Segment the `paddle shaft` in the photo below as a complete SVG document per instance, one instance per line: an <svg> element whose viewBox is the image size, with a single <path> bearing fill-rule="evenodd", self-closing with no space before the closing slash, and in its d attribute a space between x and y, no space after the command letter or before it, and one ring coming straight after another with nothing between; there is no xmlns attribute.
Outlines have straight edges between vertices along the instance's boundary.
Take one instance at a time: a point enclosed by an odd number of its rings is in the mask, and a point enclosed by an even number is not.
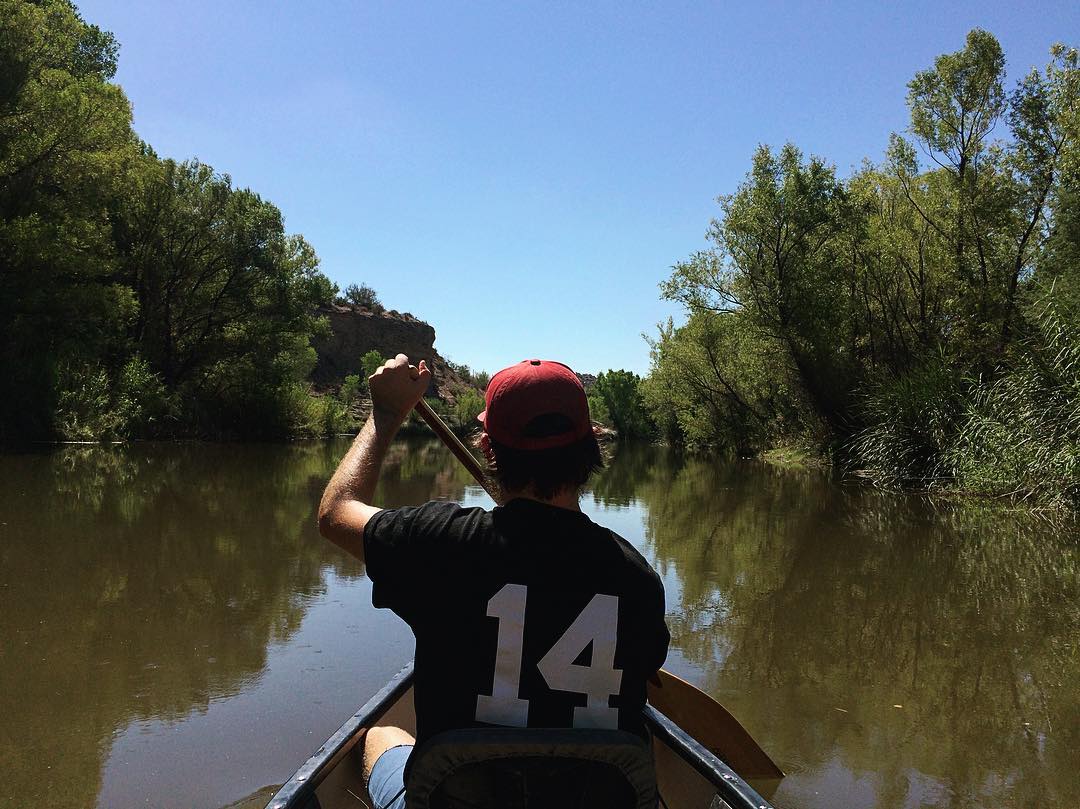
<svg viewBox="0 0 1080 809"><path fill-rule="evenodd" d="M782 778L784 774L750 735L722 705L690 684L661 669L659 683L649 688L649 700L679 724L695 726L697 741L725 760L744 777L757 778ZM492 498L498 504L499 498L478 460L422 398L415 407L417 412Z"/></svg>
<svg viewBox="0 0 1080 809"><path fill-rule="evenodd" d="M460 440L431 408L424 399L420 399L414 408L429 426L465 467L479 484L483 487L496 503L499 503L499 497L487 477L480 463L472 453Z"/></svg>

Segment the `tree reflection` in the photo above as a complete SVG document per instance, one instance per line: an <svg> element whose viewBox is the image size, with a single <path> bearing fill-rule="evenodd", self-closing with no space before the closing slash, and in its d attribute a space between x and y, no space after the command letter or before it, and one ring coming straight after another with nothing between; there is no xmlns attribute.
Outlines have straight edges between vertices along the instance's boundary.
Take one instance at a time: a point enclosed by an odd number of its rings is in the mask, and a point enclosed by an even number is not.
<svg viewBox="0 0 1080 809"><path fill-rule="evenodd" d="M326 443L238 446L190 444L71 447L49 454L0 457L0 708L5 719L0 734L0 769L7 775L3 793L19 805L92 806L99 791L102 766L114 733L139 719L178 720L244 688L264 671L269 645L286 641L300 625L309 602L323 592L326 571L346 579L363 575L363 564L330 547L315 531L315 509L327 480L349 444L343 440ZM439 443L410 437L391 447L378 493L380 504L420 503L432 497L460 499L470 478Z"/></svg>
<svg viewBox="0 0 1080 809"><path fill-rule="evenodd" d="M396 441L389 451L380 480L377 503L387 506L417 505L432 499L461 501L467 485L475 484L470 474L449 452L439 441L423 436L405 436Z"/></svg>
<svg viewBox="0 0 1080 809"><path fill-rule="evenodd" d="M878 806L904 806L923 800L941 806L1008 805L1076 806L1080 801L1073 761L1080 737L1080 697L1076 680L1080 631L1080 561L1075 532L1031 517L965 504L936 508L924 501L831 485L822 474L777 470L763 465L654 458L637 464L635 496L647 507L647 538L661 566L674 570L682 592L668 595L673 645L705 672L706 683L790 770L822 770L828 761L875 780ZM928 799L920 779L928 779L944 797ZM785 786L798 806L798 776ZM621 498L628 485L612 487Z"/></svg>
<svg viewBox="0 0 1080 809"><path fill-rule="evenodd" d="M862 806L839 795L831 777L870 783L876 806L1080 806L1074 751L1080 746L1080 553L1075 530L967 504L935 508L927 502L831 484L824 474L672 454L664 448L622 444L591 489L596 503L643 513L645 546L674 587L667 593L674 648L700 671L705 687L727 705L791 774L775 796L779 806ZM271 645L289 639L324 586L326 570L345 578L362 576L363 566L323 542L314 529L316 503L347 441L279 446L137 445L118 449L72 448L44 456L0 457L0 765L6 777L0 805L93 806L113 734L139 719L179 720L260 677ZM411 437L392 446L377 497L386 506L462 498L472 480L437 442Z"/></svg>
<svg viewBox="0 0 1080 809"><path fill-rule="evenodd" d="M363 568L340 554L327 554L314 529L314 507L331 462L323 447L143 446L112 450L95 447L69 448L49 456L0 457L3 579L0 589L0 708L5 719L1 733L5 791L20 805L93 806L112 733L138 718L179 719L219 697L233 694L264 669L268 645L288 638L302 620L306 602L322 591L325 567L343 576L358 576Z"/></svg>

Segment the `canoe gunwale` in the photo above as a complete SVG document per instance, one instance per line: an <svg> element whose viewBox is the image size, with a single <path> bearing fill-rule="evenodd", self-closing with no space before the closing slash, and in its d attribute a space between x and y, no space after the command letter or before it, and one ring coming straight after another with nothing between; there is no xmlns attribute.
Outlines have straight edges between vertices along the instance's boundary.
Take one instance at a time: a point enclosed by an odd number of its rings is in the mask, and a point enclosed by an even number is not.
<svg viewBox="0 0 1080 809"><path fill-rule="evenodd" d="M299 809L316 790L325 777L350 753L359 741L363 732L412 686L413 664L411 660L381 689L374 695L329 738L292 776L275 794L267 804L266 809Z"/></svg>
<svg viewBox="0 0 1080 809"><path fill-rule="evenodd" d="M660 740L712 784L721 798L733 809L772 809L771 804L766 800L722 760L688 734L654 706L646 704L644 711L646 723L655 738Z"/></svg>
<svg viewBox="0 0 1080 809"><path fill-rule="evenodd" d="M362 737L362 732L377 721L412 685L414 664L410 661L333 734L292 776L268 802L265 809L300 809L325 778L353 749ZM647 703L643 711L646 723L653 735L691 766L716 789L717 794L733 809L772 809L771 805L725 763L683 730L664 714Z"/></svg>

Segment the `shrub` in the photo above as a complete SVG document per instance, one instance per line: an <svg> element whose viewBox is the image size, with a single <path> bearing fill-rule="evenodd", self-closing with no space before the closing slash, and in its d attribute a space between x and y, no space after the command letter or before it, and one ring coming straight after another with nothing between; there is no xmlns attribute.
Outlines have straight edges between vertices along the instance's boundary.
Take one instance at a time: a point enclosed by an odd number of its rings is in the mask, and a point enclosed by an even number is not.
<svg viewBox="0 0 1080 809"><path fill-rule="evenodd" d="M80 368L72 364L64 363L57 370L57 401L55 415L55 429L62 438L69 440L94 440L113 435L121 425L111 407L110 385L107 373L101 368Z"/></svg>
<svg viewBox="0 0 1080 809"><path fill-rule="evenodd" d="M352 404L363 385L361 378L358 374L346 375L338 392L338 400L347 406Z"/></svg>
<svg viewBox="0 0 1080 809"><path fill-rule="evenodd" d="M849 464L863 467L863 471L876 481L886 485L929 484L949 476L945 457L956 433L963 406L961 382L943 358L911 371L901 378L878 383L862 396L861 415L865 427L855 435L849 446Z"/></svg>
<svg viewBox="0 0 1080 809"><path fill-rule="evenodd" d="M170 399L161 378L151 370L149 363L141 357L135 355L125 364L120 373L116 391L116 407L125 425L125 431L142 435L157 431L162 420L170 414Z"/></svg>
<svg viewBox="0 0 1080 809"><path fill-rule="evenodd" d="M380 301L374 289L366 284L349 284L344 291L344 297L346 301L352 304L366 308L378 314L384 312L385 308Z"/></svg>
<svg viewBox="0 0 1080 809"><path fill-rule="evenodd" d="M443 401L433 396L427 397L427 396L423 398L433 412L445 419L449 414L448 405Z"/></svg>
<svg viewBox="0 0 1080 809"><path fill-rule="evenodd" d="M1011 365L995 382L975 385L958 434L945 460L960 486L983 494L1029 498L1041 502L1075 507L1080 504L1080 331L1067 319L1048 307L1037 317L1034 336L1022 345Z"/></svg>
<svg viewBox="0 0 1080 809"><path fill-rule="evenodd" d="M644 437L655 434L656 428L646 409L641 389L641 378L627 370L610 370L600 374L590 392L592 402L602 403L607 416L621 438Z"/></svg>
<svg viewBox="0 0 1080 809"><path fill-rule="evenodd" d="M361 365L363 369L363 379L364 381L383 365L386 360L378 351L373 349L364 354L361 359Z"/></svg>
<svg viewBox="0 0 1080 809"><path fill-rule="evenodd" d="M357 427L356 421L351 414L348 403L339 396L311 397L305 411L304 422L298 427L297 432L310 436L329 436L355 432Z"/></svg>
<svg viewBox="0 0 1080 809"><path fill-rule="evenodd" d="M356 432L358 425L352 413L352 406L361 387L361 376L355 374L346 376L337 393L323 396L311 396L303 412L303 418L296 431L309 436L322 435L335 435Z"/></svg>
<svg viewBox="0 0 1080 809"><path fill-rule="evenodd" d="M448 421L450 414L447 404L441 400L433 396L425 396L424 400L431 410L444 421ZM426 430L426 423L417 411L414 408L410 413L406 423L411 428Z"/></svg>
<svg viewBox="0 0 1080 809"><path fill-rule="evenodd" d="M446 363L450 370L459 376L465 383L478 389L482 392L484 392L490 380L490 374L485 371L473 371L467 364L457 363L447 358Z"/></svg>
<svg viewBox="0 0 1080 809"><path fill-rule="evenodd" d="M454 419L460 428L469 429L478 426L476 418L485 409L485 399L474 389L469 389L457 396L453 410Z"/></svg>
<svg viewBox="0 0 1080 809"><path fill-rule="evenodd" d="M82 366L74 362L61 364L57 370L56 380L57 400L54 425L59 436L68 440L95 440L146 434L156 420L168 411L168 400L165 389L159 377L151 372L148 362L136 356L129 359L116 375L115 381L103 368Z"/></svg>

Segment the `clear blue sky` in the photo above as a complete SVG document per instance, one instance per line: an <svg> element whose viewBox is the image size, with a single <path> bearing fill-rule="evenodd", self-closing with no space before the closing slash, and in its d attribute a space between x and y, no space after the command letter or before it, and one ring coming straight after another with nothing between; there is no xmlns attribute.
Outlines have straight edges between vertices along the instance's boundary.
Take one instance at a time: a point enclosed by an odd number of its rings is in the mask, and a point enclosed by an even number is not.
<svg viewBox="0 0 1080 809"><path fill-rule="evenodd" d="M301 233L316 247L325 273L342 287L353 282L371 284L388 307L411 312L434 325L441 354L489 372L531 355L561 359L582 372L624 367L646 373L649 349L639 335L680 310L660 300L657 287L675 262L702 248L717 196L736 189L758 143L793 143L834 163L843 176L864 159L880 160L890 132L906 128L905 83L939 53L959 50L970 27L984 27L1000 38L1012 79L1047 60L1052 41L1080 44L1080 4L1073 2L770 3L518 2L268 2L85 0L79 6L86 19L114 32L121 44L118 78L133 103L136 131L163 156L201 159L280 206L289 231Z"/></svg>

